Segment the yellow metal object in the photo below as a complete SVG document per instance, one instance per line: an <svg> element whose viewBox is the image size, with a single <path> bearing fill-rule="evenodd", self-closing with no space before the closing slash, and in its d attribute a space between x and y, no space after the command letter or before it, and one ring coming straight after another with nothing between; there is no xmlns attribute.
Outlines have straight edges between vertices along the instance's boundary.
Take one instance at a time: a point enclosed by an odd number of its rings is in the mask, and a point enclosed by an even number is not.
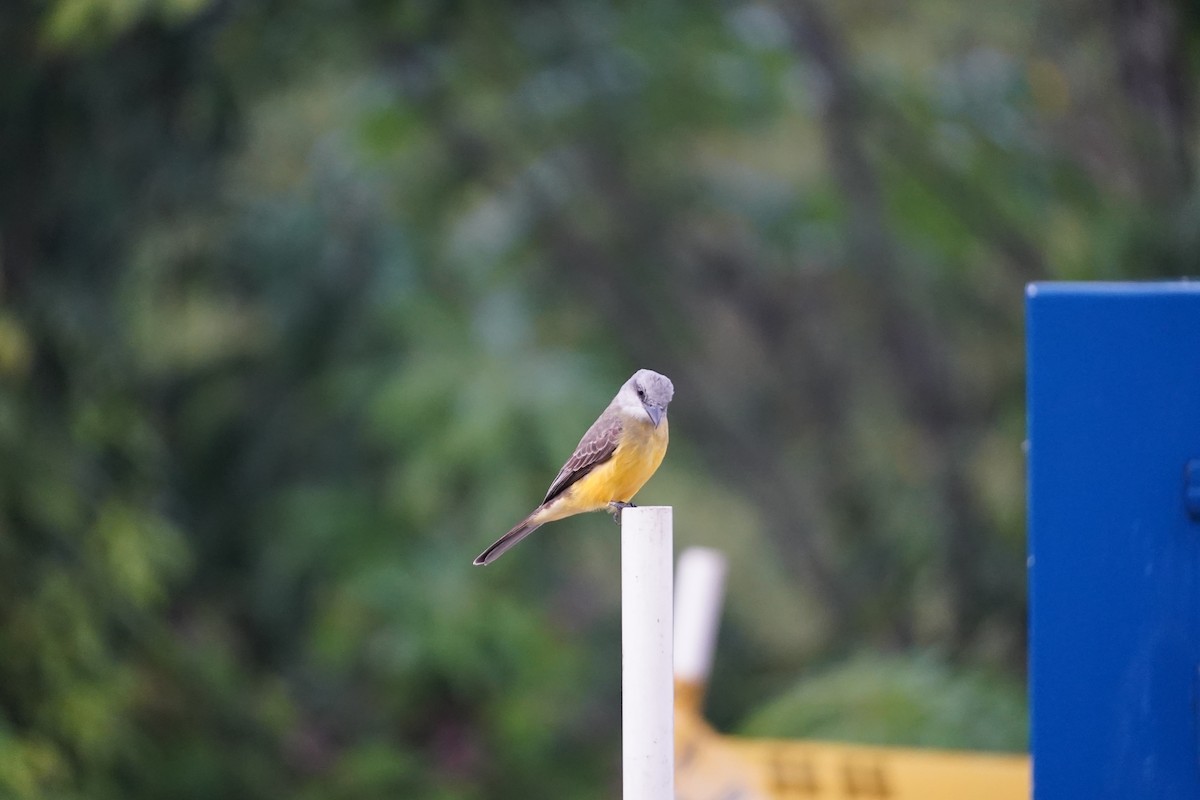
<svg viewBox="0 0 1200 800"><path fill-rule="evenodd" d="M879 747L801 740L750 739L718 735L698 714L704 687L678 682L676 688L676 800L1028 800L1031 795L1031 768L1028 756L951 751Z"/></svg>

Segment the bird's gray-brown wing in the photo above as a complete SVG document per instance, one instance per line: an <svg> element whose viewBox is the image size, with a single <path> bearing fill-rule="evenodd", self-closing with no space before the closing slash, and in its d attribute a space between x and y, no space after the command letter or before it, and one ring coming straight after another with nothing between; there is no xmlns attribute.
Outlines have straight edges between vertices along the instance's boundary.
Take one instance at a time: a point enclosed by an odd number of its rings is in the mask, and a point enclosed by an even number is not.
<svg viewBox="0 0 1200 800"><path fill-rule="evenodd" d="M594 469L611 458L617 447L622 429L620 414L614 409L608 409L598 418L583 436L572 455L564 465L550 486L545 498L543 505L560 495L573 484L588 474Z"/></svg>

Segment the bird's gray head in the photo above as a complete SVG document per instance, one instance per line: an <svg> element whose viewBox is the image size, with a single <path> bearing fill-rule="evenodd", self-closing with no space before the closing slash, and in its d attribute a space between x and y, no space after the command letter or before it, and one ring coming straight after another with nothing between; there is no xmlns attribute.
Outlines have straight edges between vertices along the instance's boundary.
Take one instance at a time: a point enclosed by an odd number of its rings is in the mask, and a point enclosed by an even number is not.
<svg viewBox="0 0 1200 800"><path fill-rule="evenodd" d="M672 382L665 375L646 369L640 369L622 387L616 398L616 402L627 415L648 419L656 428L666 415L667 408L673 397L674 390Z"/></svg>

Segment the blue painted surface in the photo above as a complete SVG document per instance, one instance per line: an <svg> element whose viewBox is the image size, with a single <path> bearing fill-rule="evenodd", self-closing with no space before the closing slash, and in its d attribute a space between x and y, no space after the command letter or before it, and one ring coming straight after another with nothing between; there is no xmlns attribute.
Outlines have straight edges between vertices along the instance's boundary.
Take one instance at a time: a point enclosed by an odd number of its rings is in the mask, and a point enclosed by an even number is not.
<svg viewBox="0 0 1200 800"><path fill-rule="evenodd" d="M1200 458L1200 284L1036 284L1027 295L1029 481L1030 676L1034 794L1037 800L1200 798L1200 736L1197 729L1200 646L1200 525L1188 512L1186 472L1190 461Z"/></svg>

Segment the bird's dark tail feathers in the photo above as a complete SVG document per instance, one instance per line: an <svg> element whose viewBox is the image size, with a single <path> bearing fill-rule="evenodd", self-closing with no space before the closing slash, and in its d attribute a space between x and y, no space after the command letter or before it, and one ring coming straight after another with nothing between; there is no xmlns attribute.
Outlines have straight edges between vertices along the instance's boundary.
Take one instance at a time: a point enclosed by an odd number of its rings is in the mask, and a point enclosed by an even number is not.
<svg viewBox="0 0 1200 800"><path fill-rule="evenodd" d="M542 523L532 521L534 517L541 509L539 508L532 513L481 553L474 561L474 565L485 565L490 564L530 534L540 527Z"/></svg>

